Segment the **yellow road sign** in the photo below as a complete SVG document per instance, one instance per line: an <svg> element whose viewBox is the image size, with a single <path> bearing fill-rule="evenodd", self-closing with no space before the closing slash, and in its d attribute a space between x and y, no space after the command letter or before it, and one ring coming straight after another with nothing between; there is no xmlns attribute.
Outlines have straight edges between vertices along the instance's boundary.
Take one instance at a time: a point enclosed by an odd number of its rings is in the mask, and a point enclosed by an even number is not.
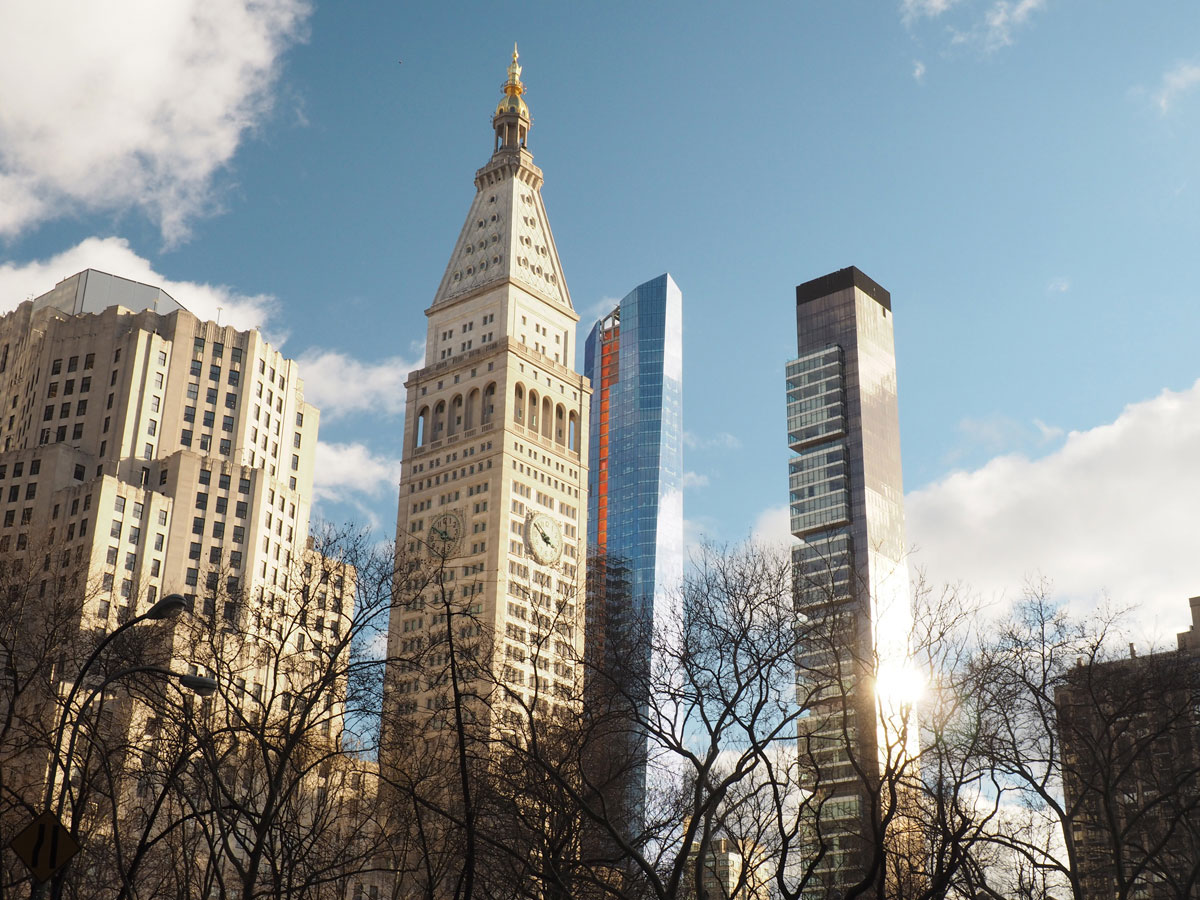
<svg viewBox="0 0 1200 900"><path fill-rule="evenodd" d="M53 812L47 811L36 818L10 841L10 846L39 882L45 882L59 869L67 864L79 850L80 846L61 823Z"/></svg>

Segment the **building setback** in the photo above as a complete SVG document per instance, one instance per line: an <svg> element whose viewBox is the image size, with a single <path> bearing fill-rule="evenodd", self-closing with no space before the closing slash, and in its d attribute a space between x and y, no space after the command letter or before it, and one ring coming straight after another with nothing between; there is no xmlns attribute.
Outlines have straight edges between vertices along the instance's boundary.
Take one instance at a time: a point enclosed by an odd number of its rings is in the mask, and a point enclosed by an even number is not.
<svg viewBox="0 0 1200 900"><path fill-rule="evenodd" d="M821 799L820 814L811 828L827 854L815 873L827 892L836 892L863 879L880 812L870 798L899 749L881 744L881 708L875 689L877 673L905 661L910 614L907 577L893 328L890 293L852 266L796 287L798 358L786 365L788 442L794 454L789 463L790 527L800 543L793 551L797 613L810 624L808 642L798 661L800 698L812 711L800 721L800 758L808 763L806 778Z"/></svg>
<svg viewBox="0 0 1200 900"><path fill-rule="evenodd" d="M652 668L650 640L656 621L661 627L683 578L682 439L682 294L666 273L633 289L614 310L595 324L585 343L585 370L594 391L590 425L588 511L588 616L587 629L589 685L585 697L593 709L606 704L606 695L640 693L641 716L652 699L646 693ZM640 832L646 786L647 742L618 727L609 739L606 756L613 784L607 786L609 808L622 810L626 832L632 837Z"/></svg>

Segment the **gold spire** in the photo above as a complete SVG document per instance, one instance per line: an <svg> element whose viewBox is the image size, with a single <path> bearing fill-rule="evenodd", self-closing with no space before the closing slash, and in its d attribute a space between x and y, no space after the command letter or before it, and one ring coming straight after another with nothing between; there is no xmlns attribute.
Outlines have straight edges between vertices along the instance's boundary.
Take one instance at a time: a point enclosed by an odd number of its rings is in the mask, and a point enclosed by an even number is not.
<svg viewBox="0 0 1200 900"><path fill-rule="evenodd" d="M502 88L505 96L497 106L496 114L515 113L526 118L529 118L529 111L521 95L525 92L525 88L520 79L522 68L518 62L519 58L516 41L514 43L512 60L507 69L508 79Z"/></svg>
<svg viewBox="0 0 1200 900"><path fill-rule="evenodd" d="M504 87L505 94L510 96L523 94L524 90L524 86L519 80L522 69L518 62L519 56L516 42L514 42L514 48L511 62L507 70L508 76L508 80Z"/></svg>

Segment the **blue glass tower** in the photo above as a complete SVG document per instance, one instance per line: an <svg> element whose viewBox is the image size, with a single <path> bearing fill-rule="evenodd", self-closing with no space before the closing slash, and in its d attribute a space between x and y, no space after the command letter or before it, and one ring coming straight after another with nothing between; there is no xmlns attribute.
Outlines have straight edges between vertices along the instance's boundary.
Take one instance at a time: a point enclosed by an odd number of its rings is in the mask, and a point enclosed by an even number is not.
<svg viewBox="0 0 1200 900"><path fill-rule="evenodd" d="M585 347L585 372L593 386L589 442L587 647L594 686L626 679L619 692L645 708L650 702L647 688L629 690L629 685L647 685L652 665L650 636L656 621L666 616L669 600L683 576L682 452L682 294L667 273L636 287L590 331ZM618 737L609 743L609 767L615 774L607 788L608 802L620 803L631 837L640 832L646 779L646 740L634 731L617 727ZM589 702L602 707L606 704L603 687L590 691Z"/></svg>

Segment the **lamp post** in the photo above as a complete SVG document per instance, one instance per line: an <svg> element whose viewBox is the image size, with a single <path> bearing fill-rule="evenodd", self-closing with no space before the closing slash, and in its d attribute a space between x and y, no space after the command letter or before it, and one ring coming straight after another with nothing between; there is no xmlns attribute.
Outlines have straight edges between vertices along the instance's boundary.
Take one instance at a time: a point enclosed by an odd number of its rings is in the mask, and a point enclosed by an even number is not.
<svg viewBox="0 0 1200 900"><path fill-rule="evenodd" d="M58 769L62 762L60 756L67 719L70 714L73 702L87 672L107 645L121 633L144 621L158 621L176 617L188 606L185 598L178 594L171 594L163 597L144 613L120 625L105 637L91 653L80 669L71 688L68 693L56 732L54 751L51 759L44 805L47 810L51 809Z"/></svg>
<svg viewBox="0 0 1200 900"><path fill-rule="evenodd" d="M142 665L127 667L108 676L90 692L75 711L75 700L89 670L107 646L120 634L145 621L159 621L176 617L188 606L185 598L177 593L163 597L144 613L120 625L100 641L81 667L67 695L56 731L53 757L51 761L43 807L60 822L70 783L70 772L78 735L87 707L111 684L132 674L147 673L178 682L180 687L203 697L211 696L216 690L217 684L213 678L176 672L164 666ZM61 897L63 887L62 868L52 875L51 897ZM61 755L68 719L74 711L74 720L65 758ZM57 798L55 792L59 767L63 769L64 777ZM70 832L74 836L77 810L73 801ZM35 896L41 896L41 887L35 891Z"/></svg>

